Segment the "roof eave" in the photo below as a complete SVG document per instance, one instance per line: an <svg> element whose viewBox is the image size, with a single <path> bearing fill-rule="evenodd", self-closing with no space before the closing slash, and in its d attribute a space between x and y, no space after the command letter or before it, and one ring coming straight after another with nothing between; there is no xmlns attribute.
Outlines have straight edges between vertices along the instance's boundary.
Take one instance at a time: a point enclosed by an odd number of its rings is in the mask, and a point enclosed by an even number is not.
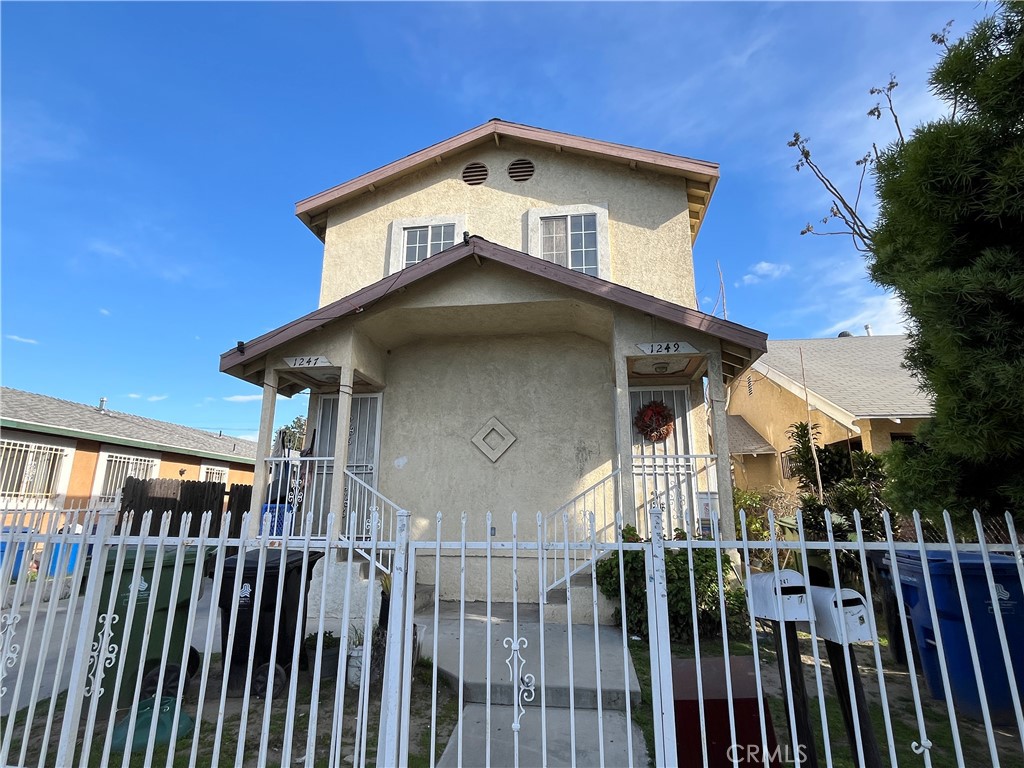
<svg viewBox="0 0 1024 768"><path fill-rule="evenodd" d="M654 297L626 287L574 271L488 241L478 236L472 236L469 240L351 294L252 340L227 351L220 356L220 371L252 382L245 374L245 369L278 346L326 324L362 311L364 307L372 304L458 262L471 257L494 260L520 270L551 279L564 285L710 335L752 352L749 360L742 364L733 363L734 375L738 375L767 350L767 334L750 328Z"/></svg>
<svg viewBox="0 0 1024 768"><path fill-rule="evenodd" d="M687 200L690 213L692 236L696 238L719 177L719 164L711 162L572 135L499 120L493 120L373 170L296 203L295 214L322 242L325 238L327 213L332 207L363 194L375 191L380 186L443 160L446 154L454 154L501 136L505 136L534 144L549 146L588 156L626 163L633 169L639 168L681 176L687 179Z"/></svg>
<svg viewBox="0 0 1024 768"><path fill-rule="evenodd" d="M0 418L0 426L10 429L88 440L169 453L173 453L230 462L255 465L255 458L232 454L201 450L129 438L95 432L8 418Z"/></svg>

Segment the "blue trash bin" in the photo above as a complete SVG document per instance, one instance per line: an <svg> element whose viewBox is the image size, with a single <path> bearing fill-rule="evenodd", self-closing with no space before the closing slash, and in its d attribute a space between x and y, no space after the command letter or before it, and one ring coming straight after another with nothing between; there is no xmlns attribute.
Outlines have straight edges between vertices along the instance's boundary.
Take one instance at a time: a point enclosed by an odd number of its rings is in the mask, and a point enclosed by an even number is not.
<svg viewBox="0 0 1024 768"><path fill-rule="evenodd" d="M983 718L982 707L970 652L970 647L951 553L928 553L928 566L952 695L957 710L966 716L979 720ZM958 555L990 715L995 724L1008 724L1015 722L1010 682L1005 665L981 553L969 552ZM919 556L914 553L897 553L904 602L914 629L924 675L933 698L943 698L942 678L934 627L923 581L924 576ZM1014 559L1009 556L991 554L990 558L999 606L1005 629L1019 695L1024 699L1024 656L1019 651L1024 645L1024 594Z"/></svg>
<svg viewBox="0 0 1024 768"><path fill-rule="evenodd" d="M264 518L268 513L270 516L270 536L284 536L285 516L293 511L292 504L264 504L261 513L259 530L261 535L263 532L263 524Z"/></svg>
<svg viewBox="0 0 1024 768"><path fill-rule="evenodd" d="M6 526L0 529L0 564L2 564L6 555L7 545L7 539L11 531L18 533L26 534L31 533L31 529L27 528L17 528ZM16 543L16 548L14 556L14 561L11 573L11 579L17 578L21 567L25 549L25 542Z"/></svg>
<svg viewBox="0 0 1024 768"><path fill-rule="evenodd" d="M60 543L55 543L47 552L46 557L48 558L47 575L53 577L57 575L57 571L64 545ZM67 544L68 550L65 573L69 575L73 574L78 555L80 544Z"/></svg>

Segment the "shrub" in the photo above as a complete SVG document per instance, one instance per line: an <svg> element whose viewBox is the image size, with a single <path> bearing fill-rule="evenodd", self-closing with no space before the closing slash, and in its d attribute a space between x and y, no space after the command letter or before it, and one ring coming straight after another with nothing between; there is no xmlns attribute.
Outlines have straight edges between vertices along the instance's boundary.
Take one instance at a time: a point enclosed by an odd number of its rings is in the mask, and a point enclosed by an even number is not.
<svg viewBox="0 0 1024 768"><path fill-rule="evenodd" d="M689 568L689 554L686 550L666 549L665 562L670 639L679 642L692 641L694 634ZM701 638L721 636L721 618L716 555L713 549L693 550L697 632ZM632 635L648 638L647 581L643 551L625 551L622 556L625 586L626 630ZM723 554L722 572L725 589L726 617L730 631L746 632L746 611L744 594L741 588L729 586L731 578L728 558ZM614 553L597 563L597 582L602 594L619 604L620 594L619 557ZM625 526L621 532L625 543L643 542L634 526ZM617 606L616 621L621 625L622 617ZM676 540L684 539L684 534L677 529Z"/></svg>

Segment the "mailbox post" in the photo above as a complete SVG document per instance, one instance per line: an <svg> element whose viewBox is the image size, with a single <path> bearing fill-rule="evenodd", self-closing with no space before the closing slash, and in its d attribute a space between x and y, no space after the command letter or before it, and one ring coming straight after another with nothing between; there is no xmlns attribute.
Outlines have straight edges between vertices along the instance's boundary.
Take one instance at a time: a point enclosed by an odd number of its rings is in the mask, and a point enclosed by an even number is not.
<svg viewBox="0 0 1024 768"><path fill-rule="evenodd" d="M800 572L786 569L776 574L753 574L747 579L754 616L771 622L779 672L784 697L788 696L793 702L793 719L790 723L790 734L795 728L797 744L793 745L794 752L804 757L803 768L818 768L817 752L810 720L806 688L797 636L797 624L809 623L811 610L804 577ZM790 712L787 706L787 720L790 720Z"/></svg>
<svg viewBox="0 0 1024 768"><path fill-rule="evenodd" d="M883 768L870 717L853 646L857 642L874 642L867 605L863 596L854 590L828 587L807 586L802 573L784 569L776 574L753 574L748 579L753 614L757 617L771 622L783 689L791 692L797 739L804 748L807 768L817 768L817 756L811 728L806 689L797 637L798 622L802 629L812 629L824 641L854 760L859 761L856 734L859 725L864 758L862 768ZM855 719L852 702L855 698L857 707ZM785 668L785 659L789 658L789 675Z"/></svg>
<svg viewBox="0 0 1024 768"><path fill-rule="evenodd" d="M829 587L810 587L810 593L817 633L824 640L851 750L855 761L859 758L857 747L857 724L860 731L864 760L862 768L881 768L882 762L869 713L853 643L866 641L874 642L865 598L855 590L843 588L839 590ZM851 704L856 699L856 716Z"/></svg>

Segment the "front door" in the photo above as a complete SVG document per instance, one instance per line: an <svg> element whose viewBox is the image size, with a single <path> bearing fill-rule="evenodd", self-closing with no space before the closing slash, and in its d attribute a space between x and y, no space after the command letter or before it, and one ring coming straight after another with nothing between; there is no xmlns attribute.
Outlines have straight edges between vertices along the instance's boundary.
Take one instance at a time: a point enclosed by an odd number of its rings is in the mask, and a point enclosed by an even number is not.
<svg viewBox="0 0 1024 768"><path fill-rule="evenodd" d="M350 424L348 439L347 471L367 486L376 490L378 481L379 444L382 395L378 394L352 395L351 401ZM339 399L337 395L321 395L314 448L316 456L329 458L335 456L337 417ZM316 463L317 485L322 488L323 498L330 500L330 489L333 482L333 461L320 461Z"/></svg>
<svg viewBox="0 0 1024 768"><path fill-rule="evenodd" d="M687 415L689 411L689 393L686 387L664 387L660 388L630 388L630 412L632 421L640 408L653 401L660 401L670 408L675 417L672 433L664 440L651 441L632 426L634 499L637 505L637 519L642 530L646 523L648 510L654 503L663 511L666 537L671 537L675 529L681 529L690 535L697 530L696 497L697 477L701 470L701 459L691 455Z"/></svg>

